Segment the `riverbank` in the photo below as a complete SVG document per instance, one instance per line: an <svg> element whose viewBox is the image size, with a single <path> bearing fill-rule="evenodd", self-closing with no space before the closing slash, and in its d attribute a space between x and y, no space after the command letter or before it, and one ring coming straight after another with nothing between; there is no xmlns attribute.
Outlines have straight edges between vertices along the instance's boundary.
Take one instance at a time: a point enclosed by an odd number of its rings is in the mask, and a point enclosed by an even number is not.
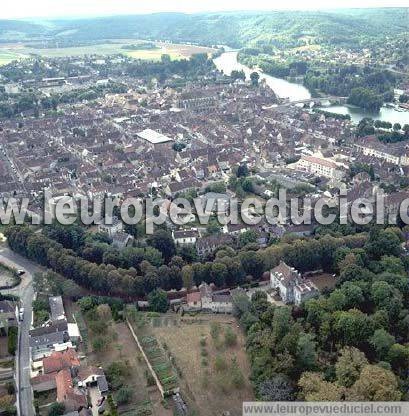
<svg viewBox="0 0 409 416"><path fill-rule="evenodd" d="M338 114L350 115L352 122L357 123L363 118L368 117L378 120L387 121L391 123L409 124L409 111L397 111L395 108L383 107L377 112L372 112L358 107L347 105L329 105L320 107L322 110ZM268 75L259 70L256 70L260 76L260 80L265 80L268 86L282 99L287 99L291 102L303 100L307 100L312 97L311 93L306 87L301 84L295 83ZM226 75L230 75L233 70L243 71L249 80L251 73L255 70L238 62L238 51L226 51L213 60L218 70L223 71Z"/></svg>

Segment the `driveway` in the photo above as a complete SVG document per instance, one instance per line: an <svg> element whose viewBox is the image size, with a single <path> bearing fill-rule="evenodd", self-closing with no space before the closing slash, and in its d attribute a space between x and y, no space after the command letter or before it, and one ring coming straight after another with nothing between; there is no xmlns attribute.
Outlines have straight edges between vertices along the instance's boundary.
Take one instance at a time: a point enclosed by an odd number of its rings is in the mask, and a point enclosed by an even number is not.
<svg viewBox="0 0 409 416"><path fill-rule="evenodd" d="M97 387L92 387L88 388L88 391L90 398L92 406L92 412L93 416L98 416L98 407L97 403L98 401L101 397L101 395Z"/></svg>

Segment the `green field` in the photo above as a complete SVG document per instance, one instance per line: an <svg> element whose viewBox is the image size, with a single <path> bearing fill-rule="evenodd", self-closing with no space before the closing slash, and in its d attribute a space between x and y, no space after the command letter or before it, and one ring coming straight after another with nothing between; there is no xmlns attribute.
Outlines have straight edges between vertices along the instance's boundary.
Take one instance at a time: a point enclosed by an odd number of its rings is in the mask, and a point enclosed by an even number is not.
<svg viewBox="0 0 409 416"><path fill-rule="evenodd" d="M24 57L24 55L7 50L2 49L4 48L0 48L0 65L5 65L10 62L17 59Z"/></svg>
<svg viewBox="0 0 409 416"><path fill-rule="evenodd" d="M104 55L123 54L137 59L150 60L154 61L159 60L163 54L168 54L173 59L189 58L192 54L199 53L210 53L214 51L213 49L189 45L184 45L165 43L156 43L157 49L148 50L146 49L124 49L124 46L137 44L141 41L129 39L124 39L114 42L108 42L95 45L91 45L74 47L48 48L36 48L29 45L15 44L11 44L0 47L0 65L4 65L13 60L35 55L47 57L61 57L91 55Z"/></svg>

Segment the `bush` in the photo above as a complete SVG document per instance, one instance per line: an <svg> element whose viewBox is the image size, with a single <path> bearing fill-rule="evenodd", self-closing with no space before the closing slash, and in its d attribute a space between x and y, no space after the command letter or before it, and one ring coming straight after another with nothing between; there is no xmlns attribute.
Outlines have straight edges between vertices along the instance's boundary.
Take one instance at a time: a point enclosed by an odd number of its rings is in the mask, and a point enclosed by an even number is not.
<svg viewBox="0 0 409 416"><path fill-rule="evenodd" d="M219 336L221 332L221 327L219 323L217 322L211 322L210 329L210 333L213 339L218 339Z"/></svg>
<svg viewBox="0 0 409 416"><path fill-rule="evenodd" d="M160 289L158 289L149 293L148 298L149 306L151 310L151 311L164 313L168 311L169 304L166 292Z"/></svg>
<svg viewBox="0 0 409 416"><path fill-rule="evenodd" d="M107 346L107 342L105 338L99 337L94 340L92 345L94 350L97 352L103 351L106 347Z"/></svg>
<svg viewBox="0 0 409 416"><path fill-rule="evenodd" d="M228 327L225 332L225 343L226 347L230 347L233 346L237 344L237 336L234 332L230 327Z"/></svg>
<svg viewBox="0 0 409 416"><path fill-rule="evenodd" d="M244 385L244 378L242 373L237 363L237 362L236 358L232 358L232 365L230 373L231 375L231 379L232 385L236 388L242 388Z"/></svg>
<svg viewBox="0 0 409 416"><path fill-rule="evenodd" d="M119 389L124 385L126 377L130 374L129 368L125 362L120 361L116 361L111 363L107 369L106 373L108 381L113 389Z"/></svg>
<svg viewBox="0 0 409 416"><path fill-rule="evenodd" d="M49 303L44 299L37 299L32 302L33 311L36 312L38 312L42 310L49 311L50 311Z"/></svg>
<svg viewBox="0 0 409 416"><path fill-rule="evenodd" d="M9 395L13 395L15 392L15 387L13 382L8 382L5 384L6 390L7 388L7 392Z"/></svg>
<svg viewBox="0 0 409 416"><path fill-rule="evenodd" d="M39 310L35 312L35 316L37 324L41 324L45 322L49 319L49 313L45 310Z"/></svg>
<svg viewBox="0 0 409 416"><path fill-rule="evenodd" d="M16 327L10 327L8 330L8 353L14 356L17 348L17 344L18 328Z"/></svg>
<svg viewBox="0 0 409 416"><path fill-rule="evenodd" d="M65 405L62 403L56 402L51 405L49 410L48 412L48 416L59 416L64 415L65 411Z"/></svg>
<svg viewBox="0 0 409 416"><path fill-rule="evenodd" d="M225 345L225 344L222 338L218 338L214 340L214 345L216 349L216 350L221 351L224 349Z"/></svg>
<svg viewBox="0 0 409 416"><path fill-rule="evenodd" d="M107 398L107 402L109 407L109 412L110 416L118 416L118 412L117 407L113 399L112 395L109 394Z"/></svg>
<svg viewBox="0 0 409 416"><path fill-rule="evenodd" d="M95 334L102 334L106 333L108 326L106 321L100 320L89 319L91 314L89 312L89 316L87 313L88 322L88 326L91 331ZM94 314L92 314L92 318L96 318Z"/></svg>
<svg viewBox="0 0 409 416"><path fill-rule="evenodd" d="M214 366L216 371L219 372L225 371L228 367L225 359L221 355L217 355L215 359L215 361Z"/></svg>
<svg viewBox="0 0 409 416"><path fill-rule="evenodd" d="M120 388L118 392L116 393L115 398L116 401L118 405L125 404L129 403L131 401L133 394L133 390L129 387L125 386L121 388Z"/></svg>

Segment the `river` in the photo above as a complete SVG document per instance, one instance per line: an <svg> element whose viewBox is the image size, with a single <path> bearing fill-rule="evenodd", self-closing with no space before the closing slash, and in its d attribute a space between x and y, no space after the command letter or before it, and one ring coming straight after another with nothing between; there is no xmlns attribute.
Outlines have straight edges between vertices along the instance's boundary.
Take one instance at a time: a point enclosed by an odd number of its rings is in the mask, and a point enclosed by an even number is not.
<svg viewBox="0 0 409 416"><path fill-rule="evenodd" d="M320 107L324 110L340 114L349 114L353 123L358 123L362 118L369 117L384 121L388 121L392 123L409 124L409 111L398 111L393 108L382 107L379 112L371 112L361 108L347 105L335 105ZM302 85L289 82L283 79L277 78L257 71L260 75L260 79L264 79L269 87L281 98L287 98L291 101L297 101L312 98L308 89ZM218 70L225 72L226 75L230 75L233 70L243 70L249 80L250 75L254 70L238 62L237 57L238 51L228 51L213 60Z"/></svg>
<svg viewBox="0 0 409 416"><path fill-rule="evenodd" d="M405 124L409 124L409 111L398 111L394 108L382 107L378 112L374 112L360 108L360 107L345 105L332 105L334 106L320 107L326 111L330 111L339 114L350 114L351 119L354 123L358 123L363 118L368 117L377 120L387 121L393 124L395 123L399 123L403 126Z"/></svg>
<svg viewBox="0 0 409 416"><path fill-rule="evenodd" d="M257 71L260 75L260 79L264 79L269 87L275 92L278 97L283 98L289 98L290 101L297 101L311 98L311 95L308 89L301 85L289 82L283 79L277 78L263 73L259 71ZM214 63L219 70L224 72L226 75L230 75L233 70L243 70L249 80L251 73L255 71L246 66L239 63L237 59L238 52L234 51L229 51L214 59Z"/></svg>

